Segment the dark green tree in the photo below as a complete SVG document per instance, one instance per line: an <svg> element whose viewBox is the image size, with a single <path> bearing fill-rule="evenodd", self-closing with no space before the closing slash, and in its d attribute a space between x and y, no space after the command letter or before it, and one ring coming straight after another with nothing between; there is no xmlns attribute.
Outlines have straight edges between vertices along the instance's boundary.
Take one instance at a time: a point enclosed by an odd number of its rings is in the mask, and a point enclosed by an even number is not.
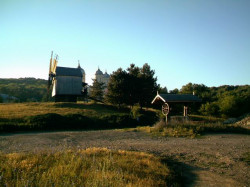
<svg viewBox="0 0 250 187"><path fill-rule="evenodd" d="M174 90L170 90L169 93L172 94L178 94L179 92L179 91L176 87Z"/></svg>
<svg viewBox="0 0 250 187"><path fill-rule="evenodd" d="M157 78L154 77L155 73L155 71L150 69L152 68L150 67L146 62L140 70L139 78L139 82L140 86L139 86L141 90L139 90L139 103L141 107L145 106L149 106L151 103L151 102L155 96L159 87L157 84Z"/></svg>
<svg viewBox="0 0 250 187"><path fill-rule="evenodd" d="M117 71L113 72L113 73L110 77L109 83L107 89L108 87L108 91L106 95L105 96L105 100L110 103L117 105L120 107L121 104L128 103L129 98L128 96L129 92L129 88L128 73L120 68Z"/></svg>
<svg viewBox="0 0 250 187"><path fill-rule="evenodd" d="M159 90L157 91L161 94L167 94L168 92L168 91L167 87L160 87L159 85Z"/></svg>
<svg viewBox="0 0 250 187"><path fill-rule="evenodd" d="M220 109L217 102L213 102L211 103L207 102L206 104L202 104L199 110L199 113L200 111L203 115L212 116L219 116L219 111Z"/></svg>
<svg viewBox="0 0 250 187"><path fill-rule="evenodd" d="M130 64L130 66L131 67L127 68L128 76L128 94L127 96L128 100L126 104L130 105L132 108L134 104L138 103L143 91L143 86L142 82L140 78L140 68L136 66L134 65L136 64Z"/></svg>
<svg viewBox="0 0 250 187"><path fill-rule="evenodd" d="M91 85L90 98L91 98L97 101L103 101L104 93L104 83L100 82L99 82L95 79L92 80L94 81L92 87Z"/></svg>
<svg viewBox="0 0 250 187"><path fill-rule="evenodd" d="M157 80L154 76L155 72L152 70L148 64L143 64L145 65L141 68L138 67L133 64L132 63L128 69L127 67L127 71L123 71L121 68L112 74L108 85L108 92L106 96L108 102L119 105L122 104L126 104L132 107L137 103L139 103L141 107L143 106L147 106L150 104L158 89L158 86L156 82Z"/></svg>

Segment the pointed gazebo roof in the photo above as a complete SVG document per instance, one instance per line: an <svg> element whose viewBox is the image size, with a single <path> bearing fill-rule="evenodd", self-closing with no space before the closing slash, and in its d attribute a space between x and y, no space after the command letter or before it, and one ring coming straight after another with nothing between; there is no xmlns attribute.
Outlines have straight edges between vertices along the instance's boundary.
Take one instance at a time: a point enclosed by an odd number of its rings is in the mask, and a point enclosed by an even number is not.
<svg viewBox="0 0 250 187"><path fill-rule="evenodd" d="M197 97L199 96L197 96L192 94L158 94L157 92L157 94L151 103L153 104L161 102L162 103L188 103L197 102L201 102L201 99Z"/></svg>

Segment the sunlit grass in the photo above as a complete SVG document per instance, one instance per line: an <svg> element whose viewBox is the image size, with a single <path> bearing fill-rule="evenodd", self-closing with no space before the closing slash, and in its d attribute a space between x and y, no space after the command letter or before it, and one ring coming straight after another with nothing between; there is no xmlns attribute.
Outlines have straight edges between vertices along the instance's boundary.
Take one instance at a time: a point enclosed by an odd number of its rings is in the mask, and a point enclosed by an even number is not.
<svg viewBox="0 0 250 187"><path fill-rule="evenodd" d="M82 103L28 103L10 103L8 104L0 104L0 118L8 118L6 119L15 118L21 118L29 116L42 115L40 114L54 113L62 115L73 114L82 114L86 116L97 116L105 114L110 114L121 113L121 111L118 111L112 108L102 104Z"/></svg>
<svg viewBox="0 0 250 187"><path fill-rule="evenodd" d="M133 128L129 128L123 129L123 131L144 132L148 133L154 136L159 136L180 137L184 137L195 138L208 133L231 133L246 134L250 134L250 133L249 129L244 128L238 125L229 125L223 124L219 122L215 123L197 123L187 122L183 123L179 122L180 123L167 124L166 125L164 121L159 121L153 126L145 126Z"/></svg>
<svg viewBox="0 0 250 187"><path fill-rule="evenodd" d="M197 115L189 115L189 119L190 118L194 120L202 121L211 122L222 122L226 119L224 118L215 117L211 116Z"/></svg>
<svg viewBox="0 0 250 187"><path fill-rule="evenodd" d="M112 151L105 148L90 148L85 150L70 150L59 152L24 153L0 154L0 186L144 186L166 186L167 178L169 174L169 170L166 165L162 164L160 159L150 154L139 152L121 151Z"/></svg>

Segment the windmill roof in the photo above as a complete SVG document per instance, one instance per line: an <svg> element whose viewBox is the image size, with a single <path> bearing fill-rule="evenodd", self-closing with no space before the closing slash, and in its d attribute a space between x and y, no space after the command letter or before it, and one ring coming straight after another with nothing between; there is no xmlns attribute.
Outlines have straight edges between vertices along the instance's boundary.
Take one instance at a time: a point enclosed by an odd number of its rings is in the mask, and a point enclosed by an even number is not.
<svg viewBox="0 0 250 187"><path fill-rule="evenodd" d="M56 69L56 75L59 76L71 76L82 77L82 73L80 68L75 68L61 67L57 66Z"/></svg>
<svg viewBox="0 0 250 187"><path fill-rule="evenodd" d="M163 102L168 102L166 103L173 102L180 102L178 103L183 102L183 103L188 102L201 102L201 98L200 100L196 95L188 94L157 94L155 98L153 99L152 104L153 104L158 101L161 100Z"/></svg>
<svg viewBox="0 0 250 187"><path fill-rule="evenodd" d="M78 67L77 68L81 70L82 74L85 74L85 72L83 68L81 68L80 63L78 63Z"/></svg>

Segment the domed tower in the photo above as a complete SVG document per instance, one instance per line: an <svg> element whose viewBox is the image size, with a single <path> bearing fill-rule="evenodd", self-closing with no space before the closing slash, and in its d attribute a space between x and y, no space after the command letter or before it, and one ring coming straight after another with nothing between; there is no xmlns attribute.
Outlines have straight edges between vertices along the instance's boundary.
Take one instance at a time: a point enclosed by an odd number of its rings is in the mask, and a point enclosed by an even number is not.
<svg viewBox="0 0 250 187"><path fill-rule="evenodd" d="M80 63L78 60L78 69L80 69L82 74L82 82L86 83L85 82L86 78L85 80L86 76L84 69L81 68Z"/></svg>
<svg viewBox="0 0 250 187"><path fill-rule="evenodd" d="M110 78L110 76L107 72L106 70L105 73L103 76L103 81L105 85L106 86L107 86Z"/></svg>
<svg viewBox="0 0 250 187"><path fill-rule="evenodd" d="M98 66L98 69L95 74L97 82L103 82L103 79L102 81L103 77L103 73L99 68Z"/></svg>

